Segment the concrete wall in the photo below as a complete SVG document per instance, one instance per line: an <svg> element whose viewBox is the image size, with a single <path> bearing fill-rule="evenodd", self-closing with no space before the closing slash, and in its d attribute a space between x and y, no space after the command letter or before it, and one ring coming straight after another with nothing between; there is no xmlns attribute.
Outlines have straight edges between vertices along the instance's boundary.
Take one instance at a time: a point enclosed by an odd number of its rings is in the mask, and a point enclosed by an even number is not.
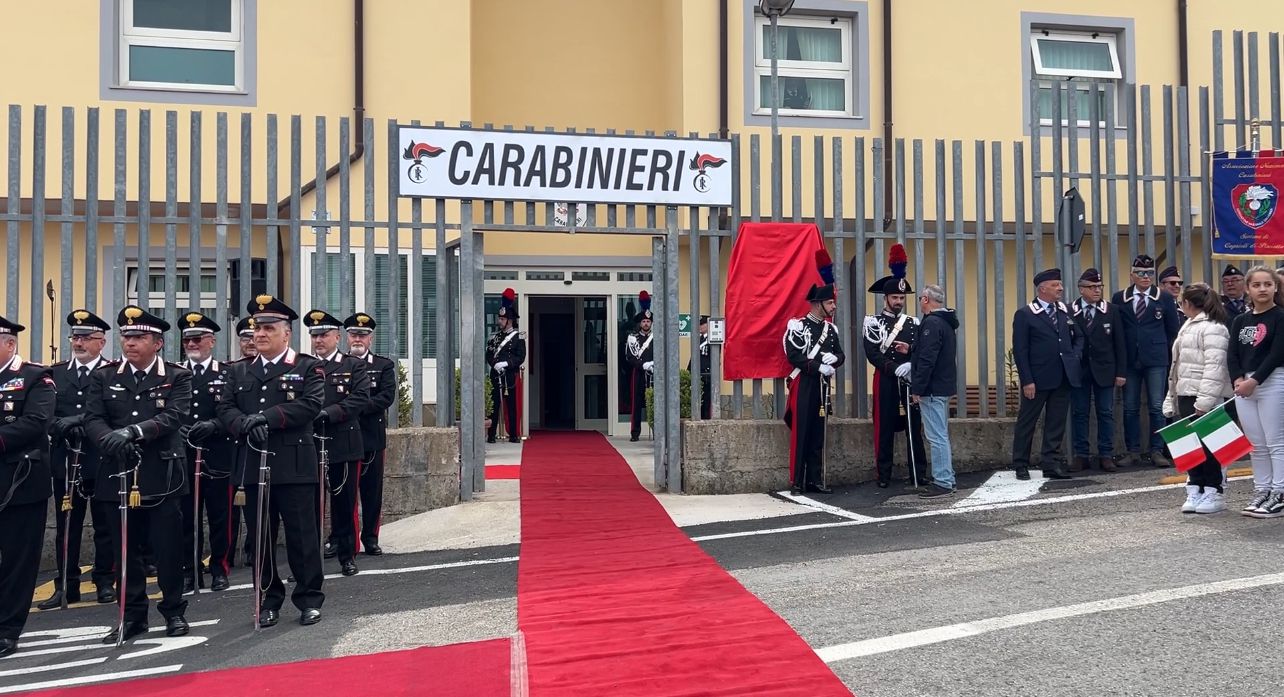
<svg viewBox="0 0 1284 697"><path fill-rule="evenodd" d="M788 488L789 429L779 420L725 420L721 421L687 421L683 423L684 492L690 494L733 494L778 491ZM1010 465L1011 436L1016 419L957 419L949 421L955 471L967 472L1001 468ZM873 446L874 431L871 420L839 419L829 419L826 445L827 481L830 485L849 485L876 479ZM897 477L906 476L905 437L896 440ZM1042 432L1036 432L1035 463Z"/></svg>
<svg viewBox="0 0 1284 697"><path fill-rule="evenodd" d="M429 510L450 506L459 502L459 430L452 428L406 428L389 431L385 458L383 519L385 523ZM41 570L55 570L55 519L52 514L48 517ZM82 544L82 567L93 563L92 533L87 515ZM50 510L57 511L57 501L53 501Z"/></svg>

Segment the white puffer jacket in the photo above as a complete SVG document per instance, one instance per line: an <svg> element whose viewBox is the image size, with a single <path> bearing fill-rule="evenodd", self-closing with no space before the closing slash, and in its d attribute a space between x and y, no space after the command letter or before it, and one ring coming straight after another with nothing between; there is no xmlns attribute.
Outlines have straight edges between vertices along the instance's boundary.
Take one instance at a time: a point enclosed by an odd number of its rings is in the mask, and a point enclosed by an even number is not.
<svg viewBox="0 0 1284 697"><path fill-rule="evenodd" d="M1173 360L1169 372L1169 386L1163 406L1163 413L1170 418L1177 415L1177 397L1196 397L1195 409L1202 413L1208 412L1234 393L1226 365L1229 333L1223 324L1209 319L1203 312L1183 323L1172 347Z"/></svg>

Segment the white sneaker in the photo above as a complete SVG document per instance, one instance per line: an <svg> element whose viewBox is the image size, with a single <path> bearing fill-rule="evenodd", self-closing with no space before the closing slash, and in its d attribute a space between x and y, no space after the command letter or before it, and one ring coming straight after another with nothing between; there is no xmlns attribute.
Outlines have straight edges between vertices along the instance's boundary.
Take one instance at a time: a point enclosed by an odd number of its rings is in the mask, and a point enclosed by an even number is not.
<svg viewBox="0 0 1284 697"><path fill-rule="evenodd" d="M1257 488L1254 492L1252 500L1241 510L1241 514L1250 517L1258 517L1261 508L1264 507L1271 497L1271 491Z"/></svg>
<svg viewBox="0 0 1284 697"><path fill-rule="evenodd" d="M1210 489L1204 493L1202 498L1197 505L1195 512L1199 514L1208 514L1217 513L1226 510L1225 495L1213 489Z"/></svg>
<svg viewBox="0 0 1284 697"><path fill-rule="evenodd" d="M1196 485L1186 485L1188 496L1181 508L1181 513L1195 513L1205 494L1200 492L1200 487Z"/></svg>

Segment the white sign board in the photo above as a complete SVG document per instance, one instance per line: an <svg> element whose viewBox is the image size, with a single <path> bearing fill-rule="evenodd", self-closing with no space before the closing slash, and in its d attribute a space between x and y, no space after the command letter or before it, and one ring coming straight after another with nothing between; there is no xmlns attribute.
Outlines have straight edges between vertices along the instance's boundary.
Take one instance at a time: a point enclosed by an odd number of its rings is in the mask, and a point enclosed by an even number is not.
<svg viewBox="0 0 1284 697"><path fill-rule="evenodd" d="M708 328L708 341L712 344L720 344L724 343L725 331L725 320L721 318L710 318Z"/></svg>
<svg viewBox="0 0 1284 697"><path fill-rule="evenodd" d="M410 127L399 127L399 195L407 197L660 205L730 206L732 199L732 149L730 141L648 137L586 135Z"/></svg>

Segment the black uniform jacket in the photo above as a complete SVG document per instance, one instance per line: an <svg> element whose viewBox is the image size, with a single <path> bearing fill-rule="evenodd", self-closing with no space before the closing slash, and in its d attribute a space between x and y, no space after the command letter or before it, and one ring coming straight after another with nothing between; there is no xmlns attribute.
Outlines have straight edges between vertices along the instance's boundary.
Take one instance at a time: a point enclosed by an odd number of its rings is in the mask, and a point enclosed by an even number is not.
<svg viewBox="0 0 1284 697"><path fill-rule="evenodd" d="M218 418L239 444L232 484L249 487L257 482L260 453L245 446L243 420L248 414L263 413L267 419L270 437L260 448L274 454L268 456L273 484L315 484L318 480L318 464L313 432L313 420L321 409L325 395L325 375L316 359L288 348L281 358L264 372L260 358L239 361L229 366L228 384L217 407Z"/></svg>
<svg viewBox="0 0 1284 697"><path fill-rule="evenodd" d="M330 463L352 462L363 459L366 450L363 444L360 417L371 405L370 381L367 372L368 363L337 351L329 361L316 360L326 375L323 411L328 415L328 422L317 431L330 439L325 443Z"/></svg>
<svg viewBox="0 0 1284 697"><path fill-rule="evenodd" d="M208 366L197 376L195 366L189 362L183 365L193 372L193 393L190 413L183 423L190 426L198 422L213 420L219 424L219 432L198 444L203 450L203 468L206 473L219 477L231 473L236 453L235 444L227 430L218 419L217 406L225 390L229 389L230 364L210 359Z"/></svg>
<svg viewBox="0 0 1284 697"><path fill-rule="evenodd" d="M141 382L135 382L132 365L124 361L114 366L91 373L90 388L87 395L86 437L96 443L112 430L136 425L142 437L136 442L143 454L141 465L127 456L118 458L104 457L95 485L95 499L111 500L119 496L120 480L113 475L131 470L138 464L137 478L132 472L126 475L126 487L132 487L136 480L143 498L155 498L186 493L188 486L185 471L185 444L178 430L185 422L191 403L191 373L181 366L157 359Z"/></svg>
<svg viewBox="0 0 1284 697"><path fill-rule="evenodd" d="M6 369L0 371L0 510L9 505L31 504L47 500L52 492L51 475L47 458L47 426L53 415L55 402L55 387L48 368L36 363L27 362L16 355Z"/></svg>
<svg viewBox="0 0 1284 697"><path fill-rule="evenodd" d="M489 376L492 381L503 380L509 388L514 387L518 369L526 359L526 347L524 333L516 330L508 333L497 332L488 340L485 351L485 360L490 369ZM502 374L494 369L494 364L505 361L508 365Z"/></svg>
<svg viewBox="0 0 1284 697"><path fill-rule="evenodd" d="M1114 386L1116 378L1125 376L1127 369L1127 345L1120 313L1120 306L1103 301L1094 306L1094 316L1090 327L1086 313L1086 304L1081 297L1072 304L1073 319L1087 341L1083 349L1083 371L1098 388Z"/></svg>
<svg viewBox="0 0 1284 697"><path fill-rule="evenodd" d="M911 362L912 349L917 338L918 326L916 318L906 314L890 315L881 311L878 315L866 316L862 325L862 341L867 360L884 379L895 379L895 371L900 365ZM905 342L911 346L911 352L903 354L896 351L892 345L897 342ZM870 340L874 336L888 336L895 334L884 350L881 342ZM900 326L899 332L896 327L899 322Z"/></svg>
<svg viewBox="0 0 1284 697"><path fill-rule="evenodd" d="M114 369L117 362L100 357L83 381L79 377L78 365L74 362L60 362L49 367L57 392L56 404L54 418L77 416L83 420L87 418L87 396L93 372ZM82 481L96 481L101 459L98 447L92 439L85 437L80 444L79 464ZM50 462L54 477L60 480L66 479L68 462L76 455L68 450L66 440L60 437L52 440ZM92 495L91 491L83 492Z"/></svg>
<svg viewBox="0 0 1284 697"><path fill-rule="evenodd" d="M367 372L370 382L370 404L360 417L361 432L363 445L368 456L386 448L387 410L396 401L398 385L395 364L391 359L371 353L366 355Z"/></svg>

